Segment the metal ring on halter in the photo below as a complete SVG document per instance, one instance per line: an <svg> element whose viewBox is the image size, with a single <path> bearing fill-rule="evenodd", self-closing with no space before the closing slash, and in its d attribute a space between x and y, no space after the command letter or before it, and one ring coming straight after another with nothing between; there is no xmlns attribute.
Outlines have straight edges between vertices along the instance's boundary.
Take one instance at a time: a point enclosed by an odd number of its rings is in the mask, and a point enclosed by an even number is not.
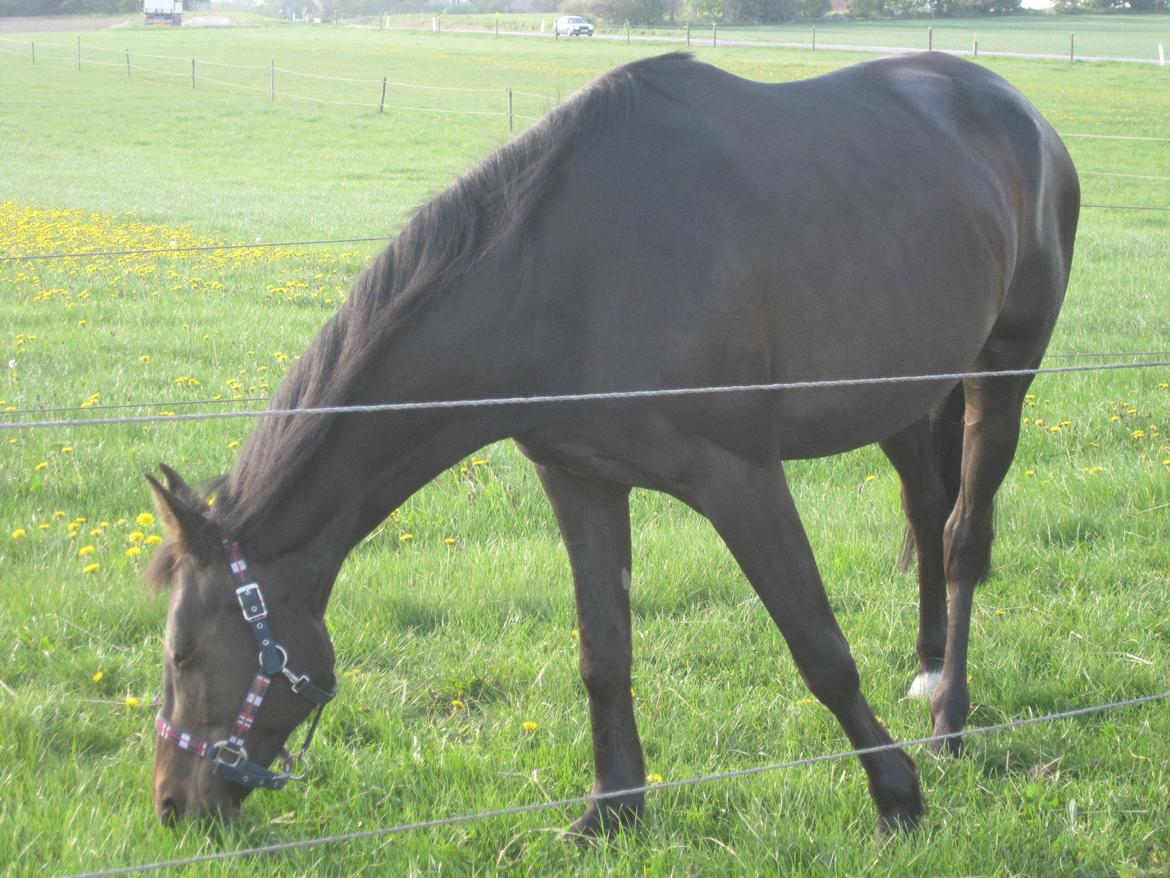
<svg viewBox="0 0 1170 878"><path fill-rule="evenodd" d="M226 739L213 745L216 751L214 762L224 765L231 768L235 768L248 761L246 750L242 746L238 748L233 748ZM222 757L226 753L235 756L235 761L229 762Z"/></svg>
<svg viewBox="0 0 1170 878"><path fill-rule="evenodd" d="M307 775L309 767L309 762L303 751L286 755L281 761L282 771L292 780L303 780ZM299 771L296 770L299 764Z"/></svg>
<svg viewBox="0 0 1170 878"><path fill-rule="evenodd" d="M258 655L258 663L263 672L269 676L274 676L277 674L286 674L290 673L287 668L288 656L287 652L283 646L279 644L272 644L274 645L264 647ZM264 661L265 653L270 649L277 651L280 655L281 663L279 667L274 667L270 668Z"/></svg>

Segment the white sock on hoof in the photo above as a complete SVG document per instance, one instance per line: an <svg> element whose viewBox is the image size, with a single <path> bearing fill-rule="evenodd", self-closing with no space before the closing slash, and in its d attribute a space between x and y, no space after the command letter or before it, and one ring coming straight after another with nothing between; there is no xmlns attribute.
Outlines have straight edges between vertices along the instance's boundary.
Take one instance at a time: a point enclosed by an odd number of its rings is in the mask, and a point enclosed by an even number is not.
<svg viewBox="0 0 1170 878"><path fill-rule="evenodd" d="M907 698L916 699L925 699L929 697L938 684L941 678L941 672L937 671L920 672L912 683L907 693Z"/></svg>

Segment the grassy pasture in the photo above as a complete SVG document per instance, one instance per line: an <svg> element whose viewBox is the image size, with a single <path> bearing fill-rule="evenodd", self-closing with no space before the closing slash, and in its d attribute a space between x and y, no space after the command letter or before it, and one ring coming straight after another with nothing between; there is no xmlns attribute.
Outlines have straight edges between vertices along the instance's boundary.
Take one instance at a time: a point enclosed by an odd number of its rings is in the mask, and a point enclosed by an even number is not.
<svg viewBox="0 0 1170 878"><path fill-rule="evenodd" d="M323 719L313 783L250 799L243 823L214 838L192 827L176 835L155 825L148 798L164 599L146 594L136 578L158 534L140 474L165 459L196 480L230 469L245 422L213 422L7 432L0 436L0 868L9 874L66 873L381 826L581 794L588 789L590 757L583 696L576 676L571 589L563 549L530 469L508 445L495 446L453 468L405 504L346 563L330 609L343 690ZM1165 875L1170 868L1170 771L1165 754L1170 712L1161 705L973 740L967 758L943 762L915 752L931 810L919 835L878 847L861 770L848 762L653 795L644 828L582 853L555 840L574 813L537 815L192 870L192 874L413 874L417 873ZM1 53L0 253L389 234L409 210L507 138L505 119L313 104L144 72L71 65L67 38L57 59ZM1165 371L1041 377L1026 411L1020 453L1001 494L995 576L977 596L971 659L975 725L1166 689L1170 378ZM265 397L343 295L374 245L0 264L6 370L0 408L85 407L157 400L160 413L203 398ZM845 740L825 710L809 700L763 610L706 523L675 503L639 490L634 496L636 701L650 772L667 780L843 749ZM83 36L87 59L102 60L101 48L346 77L564 94L615 63L662 49L634 44L268 27L234 31L128 30ZM913 674L914 586L891 568L900 533L896 479L873 448L788 467L834 605L859 662L867 695L897 738L928 731L924 706L899 700ZM1162 349L1170 333L1166 215L1085 209L1070 297L1051 350L1061 354ZM1065 133L1170 137L1167 74L1154 68L994 61ZM1090 203L1170 205L1170 144L1068 137ZM744 76L779 82L854 62L852 55L738 48L699 54ZM349 101L354 83L306 84L305 95Z"/></svg>
<svg viewBox="0 0 1170 878"><path fill-rule="evenodd" d="M793 22L776 25L719 25L718 32L722 39L796 44L811 47L814 24L819 46L831 45L915 49L927 49L928 29L932 29L935 49L970 53L978 36L980 51L1067 55L1072 32L1077 55L1156 60L1158 42L1170 45L1170 17L1163 15L1037 15L1030 17L977 17L973 18L856 20L835 17L811 22ZM510 14L498 16L500 31L541 32L551 34L555 16L548 14ZM493 30L498 17L489 14L443 15L440 26L445 30ZM631 35L686 40L686 22L673 25L650 26L631 25ZM401 14L390 18L390 27L431 30L433 16L426 14ZM691 34L694 45L710 44L711 21L691 22ZM626 26L597 23L597 34L624 36ZM365 23L377 27L378 19L372 18Z"/></svg>

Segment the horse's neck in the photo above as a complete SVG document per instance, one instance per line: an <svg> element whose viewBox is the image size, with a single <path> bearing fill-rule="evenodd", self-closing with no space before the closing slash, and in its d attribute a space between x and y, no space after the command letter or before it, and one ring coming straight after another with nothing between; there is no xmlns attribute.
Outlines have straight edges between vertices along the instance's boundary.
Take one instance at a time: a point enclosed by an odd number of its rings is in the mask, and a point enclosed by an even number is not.
<svg viewBox="0 0 1170 878"><path fill-rule="evenodd" d="M272 554L311 546L340 564L349 551L394 509L447 468L487 444L516 433L515 415L491 406L341 415L322 446L315 452L292 488L280 500L280 508L266 517L254 540ZM491 326L463 319L454 303L413 321L379 350L377 363L358 394L345 402L355 405L523 395L527 370L513 333L502 322ZM455 312L446 317L438 311Z"/></svg>

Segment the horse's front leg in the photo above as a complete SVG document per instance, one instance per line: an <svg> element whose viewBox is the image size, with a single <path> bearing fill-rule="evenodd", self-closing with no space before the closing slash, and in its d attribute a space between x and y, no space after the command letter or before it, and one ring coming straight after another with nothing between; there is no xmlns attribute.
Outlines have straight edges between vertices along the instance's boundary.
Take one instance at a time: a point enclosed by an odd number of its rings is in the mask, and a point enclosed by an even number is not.
<svg viewBox="0 0 1170 878"><path fill-rule="evenodd" d="M579 477L559 467L541 466L536 467L557 518L569 554L574 580L579 628L580 670L588 696L595 768L594 795L644 785L645 779L644 759L634 718L631 685L632 646L629 595L631 563L628 487ZM594 801L568 831L575 836L586 838L615 831L621 824L634 822L644 808L644 795L640 793Z"/></svg>

